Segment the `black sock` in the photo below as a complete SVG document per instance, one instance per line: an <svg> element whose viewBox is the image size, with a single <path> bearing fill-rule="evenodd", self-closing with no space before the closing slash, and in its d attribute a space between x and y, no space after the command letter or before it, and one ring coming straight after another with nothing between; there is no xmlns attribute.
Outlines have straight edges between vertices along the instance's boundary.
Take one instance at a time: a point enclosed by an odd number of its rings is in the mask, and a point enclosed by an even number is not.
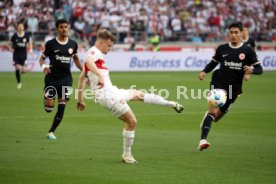
<svg viewBox="0 0 276 184"><path fill-rule="evenodd" d="M18 70L17 68L15 72L16 74L17 83L20 83L21 81L20 72L19 68Z"/></svg>
<svg viewBox="0 0 276 184"><path fill-rule="evenodd" d="M50 132L55 132L56 129L59 125L62 120L65 108L65 105L67 104L58 104L58 110L56 114L51 127L49 131Z"/></svg>
<svg viewBox="0 0 276 184"><path fill-rule="evenodd" d="M204 119L203 122L202 126L201 139L206 139L208 135L209 131L211 128L212 122L214 119L214 118L213 114L209 113L208 113Z"/></svg>

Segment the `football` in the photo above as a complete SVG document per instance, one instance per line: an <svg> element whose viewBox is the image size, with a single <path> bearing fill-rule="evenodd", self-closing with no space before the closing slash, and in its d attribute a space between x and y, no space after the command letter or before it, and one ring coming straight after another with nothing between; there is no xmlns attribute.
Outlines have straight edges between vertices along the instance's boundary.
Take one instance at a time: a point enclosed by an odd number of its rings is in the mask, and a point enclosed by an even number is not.
<svg viewBox="0 0 276 184"><path fill-rule="evenodd" d="M227 98L227 94L226 94L225 90L221 89L212 89L208 94L207 98L208 104L212 107L219 108L223 106L226 102Z"/></svg>

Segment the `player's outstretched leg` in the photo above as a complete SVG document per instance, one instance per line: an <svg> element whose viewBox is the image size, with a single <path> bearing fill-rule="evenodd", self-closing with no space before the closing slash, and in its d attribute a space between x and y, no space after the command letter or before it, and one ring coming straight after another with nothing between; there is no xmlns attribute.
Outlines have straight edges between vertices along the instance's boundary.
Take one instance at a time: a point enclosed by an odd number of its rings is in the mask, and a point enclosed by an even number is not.
<svg viewBox="0 0 276 184"><path fill-rule="evenodd" d="M144 93L140 91L133 91L133 96L132 100L137 100L144 101L144 103L159 105L164 106L168 106L173 108L176 112L181 113L184 109L184 107L180 104L176 102L172 101L165 100L164 98L158 95L152 94Z"/></svg>
<svg viewBox="0 0 276 184"><path fill-rule="evenodd" d="M121 157L123 162L130 164L133 164L138 163L136 159L133 156L131 150L134 141L135 133L135 129L137 122L136 118L132 111L130 110L124 114L122 116L118 117L126 123L125 129L124 127L123 132L123 153Z"/></svg>
<svg viewBox="0 0 276 184"><path fill-rule="evenodd" d="M58 104L58 109L53 121L52 125L49 131L48 130L47 138L51 140L55 140L56 138L54 134L54 133L56 129L59 125L62 120L63 117L66 104L66 101L59 101Z"/></svg>

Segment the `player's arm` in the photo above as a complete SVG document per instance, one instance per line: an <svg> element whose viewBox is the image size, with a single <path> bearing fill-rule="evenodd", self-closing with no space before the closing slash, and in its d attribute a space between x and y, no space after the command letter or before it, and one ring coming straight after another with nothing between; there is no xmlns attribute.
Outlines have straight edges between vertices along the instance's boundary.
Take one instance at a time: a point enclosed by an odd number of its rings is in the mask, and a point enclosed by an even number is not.
<svg viewBox="0 0 276 184"><path fill-rule="evenodd" d="M83 96L83 92L85 84L85 72L83 69L79 77L78 84L78 99L77 108L79 111L83 111L85 109L85 105Z"/></svg>
<svg viewBox="0 0 276 184"><path fill-rule="evenodd" d="M39 62L43 72L47 75L47 74L51 73L51 71L49 66L45 64L45 58L46 58L44 54L42 54L39 59Z"/></svg>
<svg viewBox="0 0 276 184"><path fill-rule="evenodd" d="M220 59L220 51L219 51L221 47L220 46L216 49L215 54L212 59L211 62L206 65L204 69L200 72L198 77L199 77L200 80L204 80L204 79L206 75L206 73L208 73L212 71L218 64Z"/></svg>
<svg viewBox="0 0 276 184"><path fill-rule="evenodd" d="M29 43L28 41L29 52L32 53L33 51L33 45L31 41Z"/></svg>
<svg viewBox="0 0 276 184"><path fill-rule="evenodd" d="M263 73L263 69L261 65L259 64L261 63L257 63L252 66L255 68L253 68L249 66L248 65L244 66L244 70L246 74L250 74L261 75Z"/></svg>
<svg viewBox="0 0 276 184"><path fill-rule="evenodd" d="M14 37L13 35L10 41L9 48L8 47L9 51L14 52L14 48L15 50L14 45L14 39L15 41Z"/></svg>
<svg viewBox="0 0 276 184"><path fill-rule="evenodd" d="M46 42L45 47L45 49L41 55L39 59L39 62L43 72L47 75L47 74L51 73L50 66L46 65L45 60L48 55L49 57L50 50L50 46L49 42Z"/></svg>
<svg viewBox="0 0 276 184"><path fill-rule="evenodd" d="M93 57L90 55L86 58L85 63L85 64L89 70L89 71L93 72L97 77L98 75L98 82L99 88L102 88L104 85L104 79L97 67L94 61L94 57Z"/></svg>
<svg viewBox="0 0 276 184"><path fill-rule="evenodd" d="M218 62L213 59L210 63L206 65L206 66L199 74L199 79L202 80L205 78L206 73L208 73L212 71L218 64Z"/></svg>
<svg viewBox="0 0 276 184"><path fill-rule="evenodd" d="M252 50L248 50L250 51L248 55L249 57L249 61L251 61L252 65L251 63L251 66L246 65L243 68L245 72L245 74L250 74L261 75L263 73L263 69L258 59L257 58L256 52ZM253 68L251 67L252 66L253 66Z"/></svg>
<svg viewBox="0 0 276 184"><path fill-rule="evenodd" d="M74 62L79 70L82 71L83 69L82 63L81 62L77 54L74 54L73 57Z"/></svg>

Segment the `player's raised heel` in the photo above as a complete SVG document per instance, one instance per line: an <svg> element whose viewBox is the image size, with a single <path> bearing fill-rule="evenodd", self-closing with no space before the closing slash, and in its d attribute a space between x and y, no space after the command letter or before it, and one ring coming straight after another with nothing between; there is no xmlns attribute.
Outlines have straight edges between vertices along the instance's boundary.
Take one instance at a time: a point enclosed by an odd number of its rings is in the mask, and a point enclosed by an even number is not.
<svg viewBox="0 0 276 184"><path fill-rule="evenodd" d="M122 155L121 159L122 157L122 162L130 164L136 164L139 162L137 161L136 161L132 155Z"/></svg>
<svg viewBox="0 0 276 184"><path fill-rule="evenodd" d="M176 112L181 113L184 109L184 107L180 104L176 102L175 101L175 106L173 108Z"/></svg>
<svg viewBox="0 0 276 184"><path fill-rule="evenodd" d="M50 140L56 140L57 139L54 134L53 132L49 132L48 134L47 132L47 138Z"/></svg>
<svg viewBox="0 0 276 184"><path fill-rule="evenodd" d="M210 143L205 139L201 139L203 140L200 140L198 148L199 151L203 151L203 150L208 148L209 146L210 148Z"/></svg>

